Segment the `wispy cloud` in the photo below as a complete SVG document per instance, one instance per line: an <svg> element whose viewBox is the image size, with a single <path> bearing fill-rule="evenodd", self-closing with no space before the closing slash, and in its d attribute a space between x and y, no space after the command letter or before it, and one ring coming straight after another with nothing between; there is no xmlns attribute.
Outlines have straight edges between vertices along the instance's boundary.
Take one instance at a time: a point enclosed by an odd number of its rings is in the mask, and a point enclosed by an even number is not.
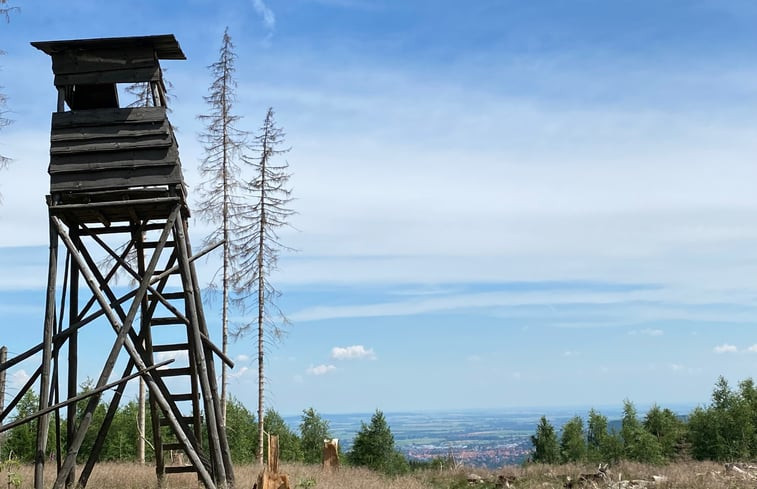
<svg viewBox="0 0 757 489"><path fill-rule="evenodd" d="M236 379L241 378L246 375L250 371L249 367L245 366L242 367L237 370L238 369L236 369L229 374L229 377L234 378Z"/></svg>
<svg viewBox="0 0 757 489"><path fill-rule="evenodd" d="M631 335L636 335L651 336L655 337L664 335L664 331L660 329L655 329L647 328L640 330L633 330L628 333Z"/></svg>
<svg viewBox="0 0 757 489"><path fill-rule="evenodd" d="M754 344L752 345L746 349L747 352L752 353L757 353L757 344Z"/></svg>
<svg viewBox="0 0 757 489"><path fill-rule="evenodd" d="M704 370L700 367L688 367L685 365L678 363L672 363L668 366L672 372L679 374L683 374L694 375L699 374Z"/></svg>
<svg viewBox="0 0 757 489"><path fill-rule="evenodd" d="M718 354L734 353L738 352L738 350L737 346L730 344L723 344L715 347L714 347L713 351Z"/></svg>
<svg viewBox="0 0 757 489"><path fill-rule="evenodd" d="M255 10L261 18L263 22L267 29L274 30L276 21L274 12L268 6L263 0L252 0L252 4Z"/></svg>
<svg viewBox="0 0 757 489"><path fill-rule="evenodd" d="M325 364L315 366L311 366L306 369L306 374L314 376L320 376L328 374L335 371L336 369L335 365Z"/></svg>
<svg viewBox="0 0 757 489"><path fill-rule="evenodd" d="M333 347L331 353L331 358L339 360L356 359L375 359L376 357L374 350L369 348L368 349L361 345L351 345L353 346L341 347Z"/></svg>
<svg viewBox="0 0 757 489"><path fill-rule="evenodd" d="M463 293L382 302L331 306L316 306L297 311L290 315L292 321L312 321L341 318L407 316L454 310L491 309L516 306L553 307L575 304L607 308L617 307L621 304L633 304L635 317L670 318L680 319L684 316L699 319L713 311L691 312L691 306L715 301L720 297L714 290L707 294L689 290L684 287L634 290L571 290L553 289L549 283L544 283L539 290L519 291L515 290ZM713 320L726 318L733 321L750 321L754 318L751 312L745 315L742 311L731 312L721 309L713 316ZM664 331L657 329L645 329L635 333L658 337ZM584 315L582 327L589 326ZM723 305L729 300L723 295Z"/></svg>

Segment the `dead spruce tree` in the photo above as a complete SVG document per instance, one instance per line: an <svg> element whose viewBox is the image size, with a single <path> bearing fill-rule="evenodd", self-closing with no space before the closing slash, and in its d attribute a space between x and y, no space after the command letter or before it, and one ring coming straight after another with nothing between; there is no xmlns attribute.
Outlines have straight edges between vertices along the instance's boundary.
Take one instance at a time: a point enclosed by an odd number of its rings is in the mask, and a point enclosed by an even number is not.
<svg viewBox="0 0 757 489"><path fill-rule="evenodd" d="M276 126L273 109L269 107L263 124L251 147L252 155L246 154L242 159L252 170L253 178L244 184L244 192L252 203L244 205L240 218L235 220L234 232L237 237L235 252L239 258L238 274L235 278L237 296L235 300L244 305L254 304L256 318L240 326L237 334L243 335L257 328L258 370L258 462L263 463L264 431L264 354L266 333L280 337L282 325L286 324L286 318L275 302L280 294L271 282L271 273L276 269L280 251L290 249L281 243L278 232L281 228L288 225L288 220L295 212L289 207L291 200L288 164L274 162L276 158L289 150L283 148L285 134L282 129Z"/></svg>
<svg viewBox="0 0 757 489"><path fill-rule="evenodd" d="M232 280L236 264L230 232L232 220L242 212L240 169L241 148L245 145L246 133L236 128L236 123L241 117L233 114L236 84L234 78L236 54L227 28L224 33L218 61L208 67L213 78L208 95L204 97L210 112L198 117L206 126L200 137L205 152L199 168L203 180L199 188L198 212L200 219L214 226L205 240L206 244L222 241L222 262L210 282L210 288L217 290L220 272L222 300L222 352L228 354L230 293L233 287ZM228 376L227 365L222 364L221 411L222 422L225 426Z"/></svg>
<svg viewBox="0 0 757 489"><path fill-rule="evenodd" d="M6 117L7 109L7 98L4 93L0 92L0 129L11 124L11 120ZM11 12L16 11L20 8L16 7L11 7L7 6L7 0L0 0L0 17L4 17L6 22L10 22L10 16ZM4 169L11 161L9 157L0 154L0 170ZM6 53L0 49L0 56ZM2 202L2 194L0 194L0 202ZM0 89L2 89L1 85Z"/></svg>

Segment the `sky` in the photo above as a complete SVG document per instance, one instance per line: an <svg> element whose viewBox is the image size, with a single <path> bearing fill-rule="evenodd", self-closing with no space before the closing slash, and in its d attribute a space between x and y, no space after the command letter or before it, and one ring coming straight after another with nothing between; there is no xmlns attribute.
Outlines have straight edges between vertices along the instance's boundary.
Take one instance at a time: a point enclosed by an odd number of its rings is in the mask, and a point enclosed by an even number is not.
<svg viewBox="0 0 757 489"><path fill-rule="evenodd" d="M13 124L0 130L0 152L14 160L0 175L0 341L15 355L41 341L47 260L46 194L50 114L56 101L49 57L28 45L30 41L175 33L188 59L162 63L173 87L172 115L192 204L203 150L198 140L210 77L207 66L216 60L226 26L238 54L236 111L242 128L256 131L270 105L287 134L295 215L281 240L296 251L284 253L272 280L282 293L279 304L291 322L283 339L269 345L266 359L267 405L289 415L310 407L325 413L620 404L625 397L641 404L706 403L719 374L735 384L757 372L757 164L757 31L757 4L744 0L532 0L481 0L465 3L448 0L249 0L162 2L66 2L9 0L21 9L0 25L0 81ZM229 349L236 362L229 390L252 409L257 400L254 338L242 336ZM94 354L115 335L105 326L87 333L91 351L83 365L96 378L103 360ZM10 372L11 394L36 366L33 359ZM220 342L218 300L205 303L213 338ZM218 256L197 263L204 284L217 266ZM200 243L209 226L193 219L192 242Z"/></svg>

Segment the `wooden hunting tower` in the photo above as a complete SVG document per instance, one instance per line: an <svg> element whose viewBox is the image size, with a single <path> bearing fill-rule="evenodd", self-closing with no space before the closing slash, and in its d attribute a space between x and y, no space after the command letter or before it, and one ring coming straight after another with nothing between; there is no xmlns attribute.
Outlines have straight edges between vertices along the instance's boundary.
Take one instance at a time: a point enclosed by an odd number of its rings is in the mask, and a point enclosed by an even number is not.
<svg viewBox="0 0 757 489"><path fill-rule="evenodd" d="M42 489L48 436L48 412L54 413L55 447L58 468L54 488L75 484L85 487L98 457L128 380L140 375L148 387L156 472L161 484L166 474L193 472L207 489L233 485L233 470L220 411L214 357L233 365L211 342L204 316L194 260L214 247L193 256L187 230L188 209L176 139L167 117L166 96L159 59L181 60L186 58L173 35L39 42L31 44L51 56L58 97L57 112L53 113L50 146L50 193L48 197L50 236L48 283L43 342L1 366L2 371L41 351L42 363L25 387L0 415L0 423L39 377L40 416L38 424L35 489ZM77 397L79 358L90 353L79 351L79 336L89 323L113 330L113 344L102 345L107 356L88 400ZM88 429L97 433L91 455L75 480L77 455ZM96 427L92 419L102 390L116 386L104 420ZM119 106L119 84L127 84L141 93L136 106ZM169 465L164 458L168 449L186 453L187 465ZM59 285L58 242L65 244L66 257ZM121 354L124 372L114 381L110 378ZM125 275L132 285L116 287L116 276ZM176 363L167 369L165 359L176 359ZM65 435L61 427L61 413L66 421Z"/></svg>

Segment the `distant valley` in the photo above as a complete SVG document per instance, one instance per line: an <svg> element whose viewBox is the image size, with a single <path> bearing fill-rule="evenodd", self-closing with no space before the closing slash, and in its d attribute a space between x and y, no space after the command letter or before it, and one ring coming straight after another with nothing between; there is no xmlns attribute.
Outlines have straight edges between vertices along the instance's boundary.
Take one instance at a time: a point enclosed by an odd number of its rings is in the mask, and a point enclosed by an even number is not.
<svg viewBox="0 0 757 489"><path fill-rule="evenodd" d="M545 415L556 427L560 427L576 414L585 417L591 407L567 407L563 408L514 408L482 410L407 412L384 413L394 436L397 448L411 460L427 460L452 455L465 465L492 468L523 462L532 450L531 437L541 416ZM329 423L333 436L340 439L340 443L345 451L349 450L353 439L363 422L369 422L372 413L354 414L321 414ZM621 406L596 408L611 420L619 420L621 416ZM694 406L688 405L666 406L681 414L688 414ZM301 422L299 416L286 416L285 420L293 429ZM641 405L640 412L646 407Z"/></svg>

